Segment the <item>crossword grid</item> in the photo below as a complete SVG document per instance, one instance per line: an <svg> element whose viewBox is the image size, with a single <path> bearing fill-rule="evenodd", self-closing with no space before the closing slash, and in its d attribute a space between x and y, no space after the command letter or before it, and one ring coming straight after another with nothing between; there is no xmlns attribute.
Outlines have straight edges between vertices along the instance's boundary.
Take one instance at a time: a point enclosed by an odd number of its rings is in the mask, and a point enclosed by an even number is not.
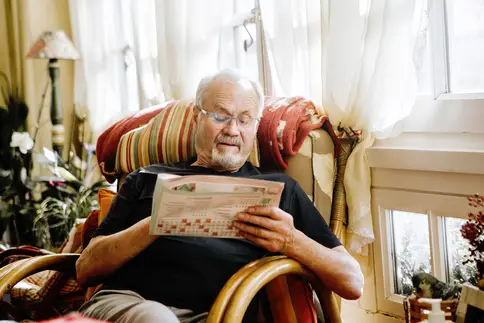
<svg viewBox="0 0 484 323"><path fill-rule="evenodd" d="M195 235L215 237L241 237L238 229L233 226L233 220L217 220L215 221L210 218L204 218L202 219L198 218L194 219L182 218L183 219L163 220L157 226L157 234L182 235Z"/></svg>

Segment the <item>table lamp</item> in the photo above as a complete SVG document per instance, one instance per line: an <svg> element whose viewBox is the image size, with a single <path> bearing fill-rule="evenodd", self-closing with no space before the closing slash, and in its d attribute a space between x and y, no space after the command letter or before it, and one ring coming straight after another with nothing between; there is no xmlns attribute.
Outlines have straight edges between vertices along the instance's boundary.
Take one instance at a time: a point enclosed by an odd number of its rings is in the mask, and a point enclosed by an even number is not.
<svg viewBox="0 0 484 323"><path fill-rule="evenodd" d="M80 55L70 40L62 30L56 31L47 31L43 32L27 54L27 58L49 59L48 65L48 69L51 81L51 91L52 89L50 114L52 125L52 140L53 148L61 157L63 152L64 138L63 112L59 87L59 76L60 72L58 60L62 59L73 60L79 59Z"/></svg>

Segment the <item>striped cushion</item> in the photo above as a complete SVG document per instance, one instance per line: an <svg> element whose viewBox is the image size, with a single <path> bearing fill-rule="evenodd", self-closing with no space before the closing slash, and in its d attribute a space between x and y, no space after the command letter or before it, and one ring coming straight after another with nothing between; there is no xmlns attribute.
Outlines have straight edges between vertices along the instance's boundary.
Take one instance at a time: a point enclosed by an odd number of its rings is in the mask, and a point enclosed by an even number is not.
<svg viewBox="0 0 484 323"><path fill-rule="evenodd" d="M118 144L115 171L118 173L130 173L139 168L159 163L165 164L169 163L185 161L196 156L195 147L195 133L193 125L194 104L194 100L179 100L177 101L172 101L161 109L159 114L150 120L147 124L128 132L122 136ZM254 147L249 159L255 166L259 167L259 156L257 140L255 138Z"/></svg>

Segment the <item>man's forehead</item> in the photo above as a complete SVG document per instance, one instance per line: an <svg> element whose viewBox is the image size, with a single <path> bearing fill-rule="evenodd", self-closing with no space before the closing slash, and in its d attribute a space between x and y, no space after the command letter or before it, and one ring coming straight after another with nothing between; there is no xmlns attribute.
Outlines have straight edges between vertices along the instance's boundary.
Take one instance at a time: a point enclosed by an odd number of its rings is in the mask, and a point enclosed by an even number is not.
<svg viewBox="0 0 484 323"><path fill-rule="evenodd" d="M241 79L236 81L224 79L217 79L212 82L209 87L209 92L222 92L228 95L233 94L233 95L248 94L255 95L255 91L250 81L245 79Z"/></svg>
<svg viewBox="0 0 484 323"><path fill-rule="evenodd" d="M253 108L257 109L257 98L256 93L251 84L250 81L242 79L236 82L225 80L221 81L217 80L210 85L205 97L207 104L209 101L211 106L220 106L227 109L231 109L245 107L246 109L254 107Z"/></svg>

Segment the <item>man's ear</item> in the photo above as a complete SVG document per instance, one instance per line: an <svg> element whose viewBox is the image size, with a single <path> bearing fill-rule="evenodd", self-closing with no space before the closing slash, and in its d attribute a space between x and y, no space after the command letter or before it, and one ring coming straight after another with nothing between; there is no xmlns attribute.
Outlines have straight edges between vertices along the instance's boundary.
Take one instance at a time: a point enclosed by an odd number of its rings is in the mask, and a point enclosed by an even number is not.
<svg viewBox="0 0 484 323"><path fill-rule="evenodd" d="M192 121L194 125L194 130L197 130L198 124L198 118L200 113L200 109L195 105L193 109L194 109L193 117Z"/></svg>
<svg viewBox="0 0 484 323"><path fill-rule="evenodd" d="M260 123L260 121L256 123L255 130L256 135L257 137L258 130Z"/></svg>

